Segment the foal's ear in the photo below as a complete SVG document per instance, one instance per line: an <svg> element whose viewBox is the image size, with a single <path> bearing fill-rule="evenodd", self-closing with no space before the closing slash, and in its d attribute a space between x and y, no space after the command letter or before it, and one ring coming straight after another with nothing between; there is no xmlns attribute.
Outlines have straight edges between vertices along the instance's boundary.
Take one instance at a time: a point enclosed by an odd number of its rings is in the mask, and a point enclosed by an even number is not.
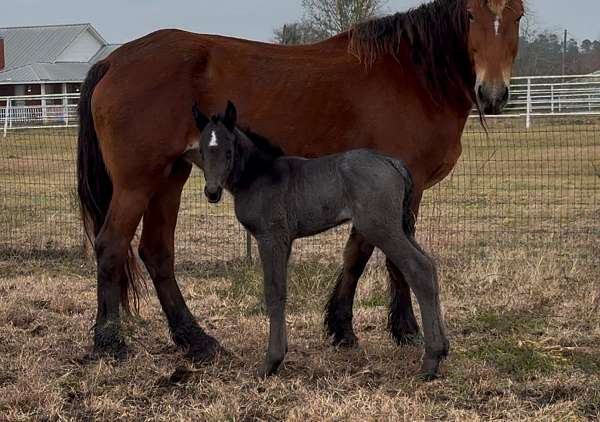
<svg viewBox="0 0 600 422"><path fill-rule="evenodd" d="M237 122L237 111L235 105L230 101L228 101L227 106L225 113L224 120L224 124L227 128L229 131L233 132Z"/></svg>
<svg viewBox="0 0 600 422"><path fill-rule="evenodd" d="M198 103L194 103L192 110L193 115L197 128L201 131L203 131L209 121L209 118L201 112L197 104Z"/></svg>

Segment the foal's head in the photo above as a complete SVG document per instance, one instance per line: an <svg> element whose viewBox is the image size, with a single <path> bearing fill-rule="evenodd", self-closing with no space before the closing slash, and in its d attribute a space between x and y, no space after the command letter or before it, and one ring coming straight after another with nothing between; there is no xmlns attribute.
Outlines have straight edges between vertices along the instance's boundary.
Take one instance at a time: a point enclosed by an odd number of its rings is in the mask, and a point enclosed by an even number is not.
<svg viewBox="0 0 600 422"><path fill-rule="evenodd" d="M230 176L233 169L237 143L237 138L241 133L236 129L237 113L235 106L229 101L224 115L214 115L210 119L202 113L196 105L193 106L193 112L195 121L198 128L202 133L200 144L200 149L203 156L203 170L205 178L205 187L204 192L209 202L215 203L220 201L222 194L222 190Z"/></svg>

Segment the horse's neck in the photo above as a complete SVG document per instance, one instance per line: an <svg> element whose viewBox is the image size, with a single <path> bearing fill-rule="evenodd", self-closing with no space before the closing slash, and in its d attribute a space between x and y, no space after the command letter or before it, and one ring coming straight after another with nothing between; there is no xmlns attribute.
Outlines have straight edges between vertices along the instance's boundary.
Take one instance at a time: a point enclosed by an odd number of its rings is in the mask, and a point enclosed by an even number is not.
<svg viewBox="0 0 600 422"><path fill-rule="evenodd" d="M406 83L407 78L414 88L411 92L420 93L420 101L427 102L432 109L447 112L449 108L459 116L468 116L473 106L474 95L469 90L475 87L475 76L459 70L471 66L469 63L462 63L456 62L452 63L453 68L447 70L448 78L441 78L434 84L427 80L427 72L423 64L415 64L412 57L412 47L407 41L403 40L395 57L390 54L385 54L373 63L371 74L375 77L382 75L395 75ZM402 95L406 95L405 86L403 86ZM444 86L435 85L443 82ZM417 83L421 89L415 88Z"/></svg>

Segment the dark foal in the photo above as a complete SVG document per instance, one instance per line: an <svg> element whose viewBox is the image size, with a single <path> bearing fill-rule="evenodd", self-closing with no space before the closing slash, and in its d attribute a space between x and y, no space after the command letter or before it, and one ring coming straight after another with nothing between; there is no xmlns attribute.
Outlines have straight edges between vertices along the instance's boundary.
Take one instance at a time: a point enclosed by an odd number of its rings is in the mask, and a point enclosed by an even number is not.
<svg viewBox="0 0 600 422"><path fill-rule="evenodd" d="M257 241L263 266L265 298L270 324L270 334L265 362L259 371L259 376L266 376L276 372L287 351L287 338L285 318L287 267L293 241L298 238L314 235L346 222L352 222L355 230L372 244L381 249L400 271L415 294L421 308L425 341L425 353L420 374L427 379L437 378L440 361L447 355L449 346L440 304L435 265L414 240L414 219L409 207L413 186L412 178L404 164L399 160L367 150L356 150L314 159L283 156L282 151L257 135L236 128L237 113L234 105L229 102L225 114L207 119L195 105L193 110L196 123L202 134L199 149L189 154L188 158L202 166L205 178L205 194L210 202L218 202L224 188L234 196L236 216L243 226L250 231Z"/></svg>

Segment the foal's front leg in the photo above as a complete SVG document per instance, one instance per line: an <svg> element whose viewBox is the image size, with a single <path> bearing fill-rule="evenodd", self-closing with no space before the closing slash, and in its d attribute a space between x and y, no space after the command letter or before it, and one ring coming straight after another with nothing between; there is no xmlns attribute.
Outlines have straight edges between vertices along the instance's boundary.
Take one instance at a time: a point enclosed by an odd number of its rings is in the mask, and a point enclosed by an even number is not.
<svg viewBox="0 0 600 422"><path fill-rule="evenodd" d="M257 373L258 377L265 377L275 373L282 362L287 351L287 337L285 311L287 292L287 265L291 248L291 242L270 238L257 240L264 273L264 289L267 312L269 317L270 329L267 353L264 363Z"/></svg>

